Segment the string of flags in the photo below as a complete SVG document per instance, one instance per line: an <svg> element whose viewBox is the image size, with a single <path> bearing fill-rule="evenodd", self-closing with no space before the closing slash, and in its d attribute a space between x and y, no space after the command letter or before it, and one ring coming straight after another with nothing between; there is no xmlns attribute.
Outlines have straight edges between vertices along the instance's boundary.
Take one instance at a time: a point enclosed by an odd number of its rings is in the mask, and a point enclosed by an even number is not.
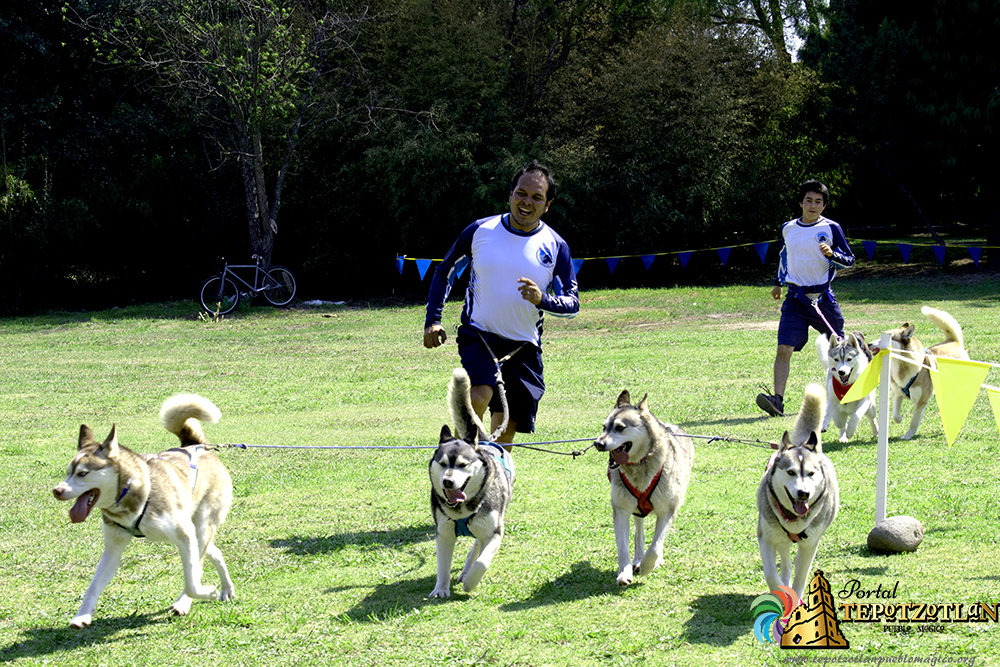
<svg viewBox="0 0 1000 667"><path fill-rule="evenodd" d="M692 250L645 254L579 258L573 260L575 272L579 274L585 262L604 260L611 274L622 259L640 258L648 271L658 256L676 255L684 268L695 252L716 252L723 266L726 266L733 249L753 246L763 265L771 242L758 242L730 246ZM908 265L913 247L930 247L942 267L947 249L965 248L977 268L984 248L993 248L993 246L938 245L927 244L889 243L896 246L904 262ZM433 262L441 262L441 259L410 258L405 255L397 255L396 264L398 272L402 275L405 261L414 261L421 280L423 280ZM888 243L863 239L849 239L854 242L861 242L869 260L874 260L876 246Z"/></svg>
<svg viewBox="0 0 1000 667"><path fill-rule="evenodd" d="M981 388L986 389L998 429L1000 432L1000 388L983 383L991 367L1000 368L998 364L928 355L935 362L930 366L919 365L929 370L946 438L950 449L968 416ZM864 370L840 402L846 403L858 400L872 392L879 384L883 359L888 353L891 359L914 363L905 356L882 348L874 356L873 360Z"/></svg>

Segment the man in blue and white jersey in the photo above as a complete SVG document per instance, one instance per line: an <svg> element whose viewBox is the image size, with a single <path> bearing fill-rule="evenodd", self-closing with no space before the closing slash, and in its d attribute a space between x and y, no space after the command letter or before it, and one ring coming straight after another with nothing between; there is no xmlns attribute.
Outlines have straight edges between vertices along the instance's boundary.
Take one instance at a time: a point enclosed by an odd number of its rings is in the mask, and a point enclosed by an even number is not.
<svg viewBox="0 0 1000 667"><path fill-rule="evenodd" d="M789 373L791 356L808 342L810 326L822 333L843 337L844 318L831 286L838 268L849 268L854 265L855 258L840 225L821 215L829 201L829 190L823 183L814 180L801 184L799 196L802 217L784 222L781 229L778 272L771 293L774 299L781 299L782 284L787 288L779 322L777 350L774 365L774 394L760 393L755 401L759 407L772 416L784 415L783 399Z"/></svg>
<svg viewBox="0 0 1000 667"><path fill-rule="evenodd" d="M513 177L509 202L510 212L475 221L462 232L433 275L428 299L423 343L428 349L442 345L447 337L441 322L443 307L456 277L468 266L470 273L457 339L462 364L471 377L473 408L481 418L488 406L491 410L490 428L494 431L503 423L503 408L496 381L497 363L501 360L502 379L508 406L508 425L496 441L512 444L515 432L533 433L538 402L544 392L541 341L545 313L563 317L574 317L579 309L577 281L569 247L562 237L541 220L555 196L555 183L547 167L533 160Z"/></svg>

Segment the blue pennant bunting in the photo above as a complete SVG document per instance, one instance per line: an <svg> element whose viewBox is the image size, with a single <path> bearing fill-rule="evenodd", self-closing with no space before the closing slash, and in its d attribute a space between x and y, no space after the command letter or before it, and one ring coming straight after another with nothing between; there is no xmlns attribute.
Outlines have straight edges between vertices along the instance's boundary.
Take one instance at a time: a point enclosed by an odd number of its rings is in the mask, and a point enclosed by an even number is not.
<svg viewBox="0 0 1000 667"><path fill-rule="evenodd" d="M910 255L912 249L912 245L899 243L897 245L904 259L904 263L908 263Z"/></svg>
<svg viewBox="0 0 1000 667"><path fill-rule="evenodd" d="M429 267L430 267L432 260L428 259L417 259L416 262L419 273L421 280L423 280Z"/></svg>
<svg viewBox="0 0 1000 667"><path fill-rule="evenodd" d="M396 265L398 271L402 276L404 263L405 256L396 256Z"/></svg>
<svg viewBox="0 0 1000 667"><path fill-rule="evenodd" d="M968 249L970 256L973 260L976 267L978 268L978 264L981 257L982 248L978 247L969 247Z"/></svg>
<svg viewBox="0 0 1000 667"><path fill-rule="evenodd" d="M578 274L583 264L584 260L582 259L575 259L571 261L573 261L574 273Z"/></svg>
<svg viewBox="0 0 1000 667"><path fill-rule="evenodd" d="M867 253L870 261L874 259L874 254L876 246L876 241L863 241L863 245Z"/></svg>
<svg viewBox="0 0 1000 667"><path fill-rule="evenodd" d="M946 250L945 246L936 245L932 246L932 250L939 260L939 264L943 266L944 259Z"/></svg>
<svg viewBox="0 0 1000 667"><path fill-rule="evenodd" d="M641 258L647 270L648 270L655 259L657 255L642 255Z"/></svg>
<svg viewBox="0 0 1000 667"><path fill-rule="evenodd" d="M726 264L732 249L731 246L727 248L719 248L718 253L723 266L727 265Z"/></svg>
<svg viewBox="0 0 1000 667"><path fill-rule="evenodd" d="M614 270L619 262L620 258L614 258L610 257L606 259L609 269L609 273L613 273Z"/></svg>
<svg viewBox="0 0 1000 667"><path fill-rule="evenodd" d="M685 252L679 252L678 255L682 265L682 267L686 267L688 261L693 253L690 251Z"/></svg>
<svg viewBox="0 0 1000 667"><path fill-rule="evenodd" d="M762 264L765 263L765 260L769 245L769 242L761 242L759 243L755 243L754 246L762 262Z"/></svg>

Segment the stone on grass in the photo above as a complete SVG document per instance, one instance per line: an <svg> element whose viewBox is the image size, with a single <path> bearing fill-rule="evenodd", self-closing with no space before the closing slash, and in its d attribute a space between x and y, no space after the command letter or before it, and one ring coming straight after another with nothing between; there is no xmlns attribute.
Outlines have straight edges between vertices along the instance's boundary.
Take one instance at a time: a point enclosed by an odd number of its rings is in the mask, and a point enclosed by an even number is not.
<svg viewBox="0 0 1000 667"><path fill-rule="evenodd" d="M884 520L876 525L868 534L867 545L870 550L879 553L898 553L915 551L922 541L924 534L924 529L920 521L913 517L907 516L894 516Z"/></svg>

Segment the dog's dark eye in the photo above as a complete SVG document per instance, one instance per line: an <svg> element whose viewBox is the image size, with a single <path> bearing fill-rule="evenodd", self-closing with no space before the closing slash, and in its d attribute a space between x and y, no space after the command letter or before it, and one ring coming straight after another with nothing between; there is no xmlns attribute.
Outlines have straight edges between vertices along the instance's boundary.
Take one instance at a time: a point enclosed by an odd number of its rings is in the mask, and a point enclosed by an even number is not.
<svg viewBox="0 0 1000 667"><path fill-rule="evenodd" d="M625 430L625 426L622 424L616 424L614 428L615 432L621 432Z"/></svg>

